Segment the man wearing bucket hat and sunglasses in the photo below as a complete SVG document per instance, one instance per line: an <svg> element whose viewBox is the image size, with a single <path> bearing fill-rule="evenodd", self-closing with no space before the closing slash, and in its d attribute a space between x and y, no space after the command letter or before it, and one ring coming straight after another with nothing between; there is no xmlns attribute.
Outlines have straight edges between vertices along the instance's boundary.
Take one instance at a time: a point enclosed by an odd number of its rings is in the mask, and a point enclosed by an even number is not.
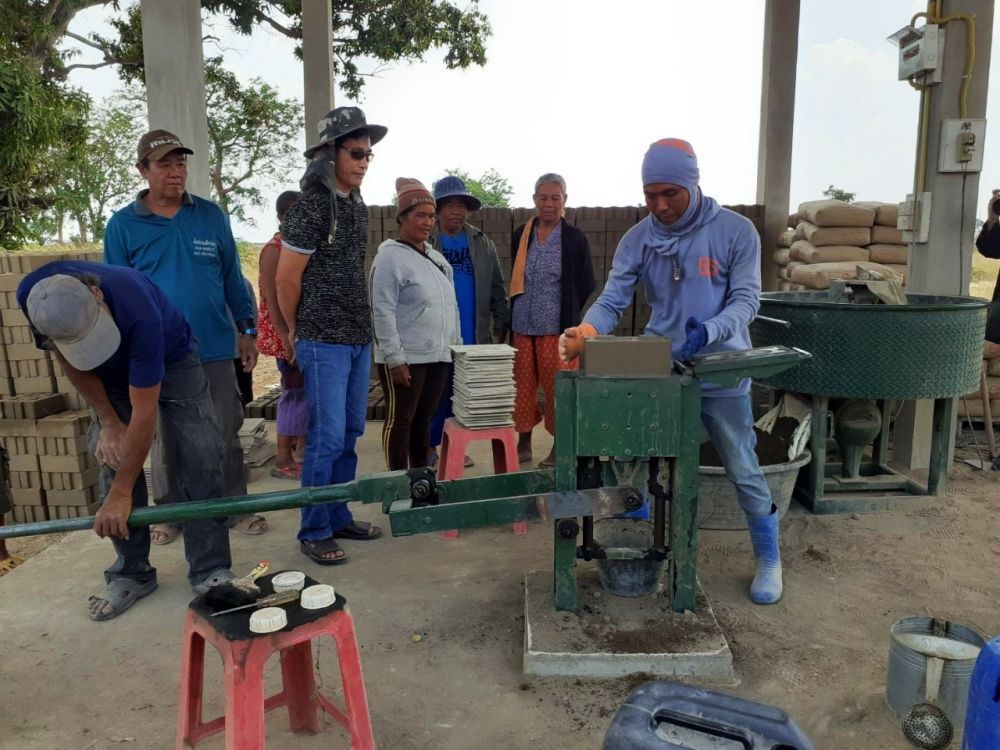
<svg viewBox="0 0 1000 750"><path fill-rule="evenodd" d="M619 243L605 288L578 326L566 329L560 339L560 355L568 361L582 354L585 338L613 331L639 283L643 285L653 310L645 333L668 338L673 342L673 358L686 361L696 354L751 349L748 326L760 307L760 239L751 221L723 207L702 192L697 158L691 145L682 139L666 138L650 144L642 163L641 174L648 215L627 232ZM778 541L778 514L758 462L748 378L736 388L726 388L702 381L701 419L731 481L748 522L757 570L749 590L755 604L773 604L782 597L782 572Z"/></svg>
<svg viewBox="0 0 1000 750"><path fill-rule="evenodd" d="M364 113L357 107L340 107L331 111L319 124L319 142L304 152L310 163L300 184L302 195L286 212L282 230L282 245L276 277L277 298L305 385L309 413L306 450L302 470L302 487L348 482L355 478L358 460L355 445L365 429L371 357L372 323L364 261L369 232L367 210L359 192L373 154L372 147L386 135L387 127L367 123ZM301 552L320 565L342 564L347 560L338 539L366 541L381 537L381 530L368 522L356 521L345 502L301 508L299 539Z"/></svg>
<svg viewBox="0 0 1000 750"><path fill-rule="evenodd" d="M481 201L468 191L462 179L450 174L433 184L437 216L435 230L429 241L449 262L453 271L454 285L459 308L462 344L505 343L510 324L510 306L496 248L493 242L484 232L468 223L469 212L481 209ZM437 461L437 448L442 441L444 421L452 415L452 395L453 379L450 374L445 391L431 424L431 453L429 466ZM466 466L471 465L471 459L466 458Z"/></svg>
<svg viewBox="0 0 1000 750"><path fill-rule="evenodd" d="M158 423L180 447L168 469L175 477L180 492L170 502L194 501L223 496L223 444L213 410L211 395L192 330L182 313L146 275L130 269L83 261L54 261L27 275L17 288L17 301L29 319L39 348L53 349L67 376L98 416L91 428L90 448L101 465L99 485L102 503L93 526L98 536L112 538L118 560L105 571L106 589L89 600L89 618L108 621L157 588L156 569L149 565L150 531L146 526L128 527L130 510L148 505L143 466ZM197 594L232 578L228 532L224 518L186 521L182 527L190 582Z"/></svg>

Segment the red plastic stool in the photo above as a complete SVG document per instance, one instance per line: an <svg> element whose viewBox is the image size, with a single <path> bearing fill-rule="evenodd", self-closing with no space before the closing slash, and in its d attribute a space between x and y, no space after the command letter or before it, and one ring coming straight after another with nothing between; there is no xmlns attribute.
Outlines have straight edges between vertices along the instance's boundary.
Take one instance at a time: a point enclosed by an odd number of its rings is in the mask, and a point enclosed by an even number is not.
<svg viewBox="0 0 1000 750"><path fill-rule="evenodd" d="M298 604L286 605L289 617L288 629L265 635L250 634L248 629L249 611L213 618L200 597L193 602L186 615L179 696L176 749L192 748L206 737L225 731L225 750L263 750L265 746L265 712L281 707L288 707L291 731L317 733L320 729L318 710L322 709L345 727L350 735L352 750L372 750L374 743L353 620L343 598L338 595L336 604L326 610L314 611L301 609ZM330 635L337 644L346 708L343 712L315 687L311 641L322 635ZM224 715L204 723L202 717L205 642L212 643L223 659L226 703ZM276 651L280 652L283 689L278 694L265 698L263 681L265 661ZM314 617L311 621L296 625L293 610L297 610L299 619ZM269 587L262 586L262 593L270 593ZM235 617L243 626L234 627Z"/></svg>
<svg viewBox="0 0 1000 750"><path fill-rule="evenodd" d="M513 427L502 427L473 429L465 427L456 418L452 417L445 420L437 479L442 480L459 479L465 474L464 459L469 444L476 441L490 440L492 445L495 474L514 472L519 470L516 433ZM522 536L527 534L527 522L516 522L512 524L514 534ZM454 539L458 537L458 531L453 529L441 532L441 536L446 539Z"/></svg>

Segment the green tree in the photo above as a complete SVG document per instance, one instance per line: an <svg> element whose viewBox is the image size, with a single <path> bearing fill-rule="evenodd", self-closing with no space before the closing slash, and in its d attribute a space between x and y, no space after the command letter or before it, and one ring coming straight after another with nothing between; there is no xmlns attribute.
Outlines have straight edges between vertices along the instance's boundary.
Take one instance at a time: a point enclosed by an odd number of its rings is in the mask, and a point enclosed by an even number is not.
<svg viewBox="0 0 1000 750"><path fill-rule="evenodd" d="M134 145L145 130L145 111L133 97L119 95L111 98L95 109L90 121L90 130L84 156L72 162L65 185L69 195L69 212L78 225L80 242L101 241L110 212L120 206L142 186L142 180L134 164Z"/></svg>
<svg viewBox="0 0 1000 750"><path fill-rule="evenodd" d="M144 130L143 123L145 113L141 104L141 96L132 91L118 93L91 109L86 128L86 140L82 147L57 150L56 160L62 165L61 179L53 189L46 212L32 221L33 232L40 238L55 237L59 243L65 242L67 220L75 221L78 232L72 239L81 242L96 242L101 240L110 211L118 206L141 186L142 181L135 167L132 148Z"/></svg>
<svg viewBox="0 0 1000 750"><path fill-rule="evenodd" d="M81 92L41 76L33 60L0 36L0 138L0 248L13 249L25 242L39 239L39 231L44 227L38 220L54 203L67 158L76 159L86 143L86 120L90 100Z"/></svg>
<svg viewBox="0 0 1000 750"><path fill-rule="evenodd" d="M836 189L832 183L822 194L826 197L831 199L843 201L849 203L855 202L856 193L852 192L848 192L837 188Z"/></svg>
<svg viewBox="0 0 1000 750"><path fill-rule="evenodd" d="M443 62L448 69L458 69L486 63L486 41L492 32L488 19L478 8L478 0L470 0L465 10L445 0L330 0L333 13L333 69L339 85L351 98L358 98L364 86L364 78L389 65L423 61L429 49L444 50ZM61 31L52 27L44 39L53 45L65 34L99 52L103 59L96 63L76 63L66 68L117 65L120 74L130 81L143 75L141 19L137 1L128 7L125 13L108 20L116 34L106 37L98 34L82 37L67 31L73 15L86 7L111 5L117 10L121 0L48 0L47 4L33 9L33 16L67 17ZM224 18L238 33L250 35L257 26L264 25L297 42L295 54L301 60L301 0L201 0L202 7L209 15ZM31 0L11 0L16 4L38 5ZM373 66L373 70L363 70L361 64Z"/></svg>
<svg viewBox="0 0 1000 750"><path fill-rule="evenodd" d="M0 247L12 248L34 237L54 201L53 189L63 177L63 162L53 157L69 147L80 149L86 145L87 96L65 83L71 70L115 66L125 81L144 80L141 25L138 1L133 1L123 10L121 0L5 0L0 3L0 158ZM363 90L364 77L383 66L421 61L431 49L444 50L444 65L451 69L486 64L485 42L491 33L489 22L474 0L464 10L445 0L332 0L334 24L334 70L341 88L356 99ZM249 34L261 23L298 42L302 39L301 0L201 0L209 19L222 18L240 33ZM83 36L69 30L77 13L91 7L107 7L113 34ZM67 37L100 54L96 61L85 61L58 47ZM301 45L296 46L296 55L301 57Z"/></svg>
<svg viewBox="0 0 1000 750"><path fill-rule="evenodd" d="M510 198L513 194L514 190L509 181L492 168L486 171L478 178L471 177L465 170L457 169L446 169L446 174L459 177L465 184L468 191L479 199L485 207L510 207Z"/></svg>
<svg viewBox="0 0 1000 750"><path fill-rule="evenodd" d="M221 58L211 58L206 65L206 92L210 153L209 158L213 195L223 209L232 216L248 222L247 210L252 207L260 207L270 198L264 194L267 187L281 184L301 160L301 154L296 145L296 139L303 129L304 119L301 106L296 100L280 98L276 90L257 77L244 86L230 71L223 68Z"/></svg>

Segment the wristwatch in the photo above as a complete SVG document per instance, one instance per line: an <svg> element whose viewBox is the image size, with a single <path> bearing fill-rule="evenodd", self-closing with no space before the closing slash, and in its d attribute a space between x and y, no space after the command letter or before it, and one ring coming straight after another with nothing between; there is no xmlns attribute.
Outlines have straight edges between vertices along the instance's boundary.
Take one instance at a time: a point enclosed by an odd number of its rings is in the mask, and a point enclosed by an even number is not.
<svg viewBox="0 0 1000 750"><path fill-rule="evenodd" d="M248 318L236 321L236 326L242 336L243 335L257 337L258 332L254 319Z"/></svg>

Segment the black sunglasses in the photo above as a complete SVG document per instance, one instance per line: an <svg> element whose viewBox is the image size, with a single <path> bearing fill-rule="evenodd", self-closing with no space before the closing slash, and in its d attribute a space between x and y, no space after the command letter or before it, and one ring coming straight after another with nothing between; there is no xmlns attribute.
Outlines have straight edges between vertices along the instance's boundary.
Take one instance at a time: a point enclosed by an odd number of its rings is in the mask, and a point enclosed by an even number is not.
<svg viewBox="0 0 1000 750"><path fill-rule="evenodd" d="M356 161L360 161L365 160L369 162L374 158L374 153L371 149L367 150L359 147L348 148L344 146L339 147L348 152L351 158Z"/></svg>

